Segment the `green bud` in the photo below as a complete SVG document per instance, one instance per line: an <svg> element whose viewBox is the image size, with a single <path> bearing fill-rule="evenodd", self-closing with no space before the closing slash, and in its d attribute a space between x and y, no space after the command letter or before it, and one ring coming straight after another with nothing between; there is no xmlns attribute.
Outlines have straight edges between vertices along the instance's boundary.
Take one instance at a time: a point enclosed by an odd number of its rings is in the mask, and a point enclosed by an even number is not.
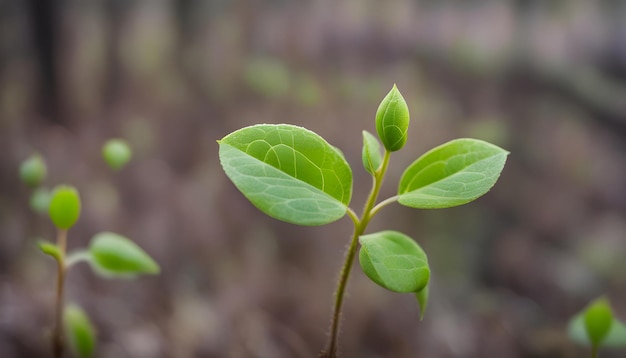
<svg viewBox="0 0 626 358"><path fill-rule="evenodd" d="M118 170L122 168L131 158L132 154L131 150L125 140L119 139L109 139L105 144L102 150L102 154L105 161L113 170Z"/></svg>
<svg viewBox="0 0 626 358"><path fill-rule="evenodd" d="M65 330L68 336L70 344L76 355L82 358L87 358L93 356L96 343L96 334L92 324L89 318L82 308L74 304L70 304L65 307L64 314L64 320Z"/></svg>
<svg viewBox="0 0 626 358"><path fill-rule="evenodd" d="M406 142L407 138L407 132L410 120L408 107L403 97L394 83L394 86L381 102L376 113L376 128L378 135L386 149L390 152L400 150Z"/></svg>
<svg viewBox="0 0 626 358"><path fill-rule="evenodd" d="M380 143L370 132L363 130L363 137L362 160L364 168L371 174L374 175L376 171L381 166L383 159L381 154Z"/></svg>
<svg viewBox="0 0 626 358"><path fill-rule="evenodd" d="M62 185L56 187L53 191L49 207L49 214L55 226L60 229L69 229L74 225L80 216L81 204L78 192L74 187Z"/></svg>
<svg viewBox="0 0 626 358"><path fill-rule="evenodd" d="M45 177L47 172L45 163L42 157L38 154L33 154L21 164L20 169L20 176L22 181L26 184L31 187L36 187L42 182Z"/></svg>

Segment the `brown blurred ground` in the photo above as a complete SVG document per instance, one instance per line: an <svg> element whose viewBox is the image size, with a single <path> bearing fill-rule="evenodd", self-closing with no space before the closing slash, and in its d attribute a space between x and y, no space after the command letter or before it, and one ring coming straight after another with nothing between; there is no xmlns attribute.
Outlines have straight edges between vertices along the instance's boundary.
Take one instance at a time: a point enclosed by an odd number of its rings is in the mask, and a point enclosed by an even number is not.
<svg viewBox="0 0 626 358"><path fill-rule="evenodd" d="M490 140L512 152L500 181L488 195L467 206L439 211L417 211L395 205L384 210L369 229L397 229L414 237L427 251L433 272L430 306L423 322L418 320L418 308L412 296L390 293L374 285L356 268L351 278L342 331L343 357L585 357L587 351L570 343L564 333L567 320L593 298L607 293L623 321L626 317L626 8L618 2L454 1L302 1L57 1L33 17L44 1L0 1L0 358L48 356L45 334L51 323L54 266L34 245L37 237L54 238L49 219L33 214L28 207L29 191L18 181L18 164L36 150L44 155L49 167L48 187L65 182L79 187L85 205L78 226L70 232L70 248L82 247L100 230L116 231L132 238L161 263L162 275L130 281L106 281L95 276L86 265L74 268L69 276L67 298L84 306L99 330L98 357L314 357L325 343L335 282L352 226L347 218L324 227L303 228L278 222L259 213L229 182L219 166L216 140L239 127L257 123L294 123L314 130L344 152L356 175L353 208L359 210L370 183L360 164L361 129L374 132L374 115L379 101L396 82L411 109L410 145L393 157L384 196L392 195L403 168L429 148L456 137L469 136ZM126 138L134 149L134 161L118 174L108 171L99 155L101 144L113 135ZM602 357L623 357L624 350L604 353Z"/></svg>

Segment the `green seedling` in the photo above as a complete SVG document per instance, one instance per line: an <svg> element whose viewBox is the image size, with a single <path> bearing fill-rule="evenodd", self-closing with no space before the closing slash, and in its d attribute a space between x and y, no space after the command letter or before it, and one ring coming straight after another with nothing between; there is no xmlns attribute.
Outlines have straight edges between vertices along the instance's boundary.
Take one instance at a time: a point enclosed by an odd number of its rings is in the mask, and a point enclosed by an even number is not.
<svg viewBox="0 0 626 358"><path fill-rule="evenodd" d="M114 170L119 170L125 166L130 160L132 156L132 152L127 142L122 139L109 139L104 145L102 149L102 154L105 161L110 168Z"/></svg>
<svg viewBox="0 0 626 358"><path fill-rule="evenodd" d="M93 237L89 249L76 251L68 255L66 251L68 230L75 225L81 215L81 201L78 191L70 186L62 185L55 188L50 196L49 215L57 230L57 243L41 241L37 244L43 253L52 257L57 263L58 268L56 293L55 320L52 337L53 357L58 358L64 356L65 346L65 335L76 354L82 358L91 357L94 351L96 338L93 327L84 311L78 305L64 305L64 283L68 269L79 262L86 261L91 265L95 272L104 277L133 277L139 274L156 274L160 271L158 264L140 248L127 238L113 233L105 232L97 234Z"/></svg>
<svg viewBox="0 0 626 358"><path fill-rule="evenodd" d="M568 332L571 339L575 342L591 348L591 357L596 358L600 348L622 348L626 347L626 325L615 318L612 311L610 304L606 298L602 297L593 301L582 311L572 318L568 327Z"/></svg>
<svg viewBox="0 0 626 358"><path fill-rule="evenodd" d="M376 116L376 129L382 144L371 134L364 130L362 158L364 169L372 175L373 185L360 216L349 206L352 195L352 170L341 151L313 132L301 127L285 124L260 124L237 130L218 141L220 162L227 176L251 203L270 217L298 225L325 225L348 215L354 224L354 230L340 275L335 296L328 344L319 357L338 357L338 335L344 295L353 262L360 242L359 262L364 273L375 283L391 291L414 294L420 306L420 315L423 315L427 302L430 271L426 254L414 240L400 232L386 231L364 235L370 220L384 207L395 202L405 206L424 209L447 208L467 203L487 193L496 182L504 166L508 152L492 144L477 139L457 139L435 148L420 157L407 168L400 179L397 195L378 201L379 192L390 161L391 153L401 149L406 144L409 121L408 105L395 85L380 104Z"/></svg>

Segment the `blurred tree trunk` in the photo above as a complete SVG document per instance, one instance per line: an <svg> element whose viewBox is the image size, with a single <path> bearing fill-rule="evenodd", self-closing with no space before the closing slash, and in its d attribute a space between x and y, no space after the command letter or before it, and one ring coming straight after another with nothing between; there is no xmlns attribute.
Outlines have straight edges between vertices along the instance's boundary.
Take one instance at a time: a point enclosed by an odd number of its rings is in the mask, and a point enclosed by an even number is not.
<svg viewBox="0 0 626 358"><path fill-rule="evenodd" d="M55 50L58 43L58 13L59 3L49 0L28 0L28 12L32 29L33 43L35 54L37 67L39 72L40 84L39 92L36 97L39 109L45 119L61 124L63 120L60 114L59 102L58 67Z"/></svg>

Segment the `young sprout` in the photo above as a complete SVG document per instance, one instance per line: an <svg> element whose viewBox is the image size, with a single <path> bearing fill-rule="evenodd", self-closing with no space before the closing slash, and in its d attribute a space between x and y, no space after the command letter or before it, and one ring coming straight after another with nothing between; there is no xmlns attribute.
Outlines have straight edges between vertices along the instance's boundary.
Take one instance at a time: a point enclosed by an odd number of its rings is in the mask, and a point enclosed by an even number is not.
<svg viewBox="0 0 626 358"><path fill-rule="evenodd" d="M577 343L591 348L591 358L597 358L600 348L626 348L626 326L614 317L609 301L604 297L600 297L592 302L582 311L572 318L568 327L568 332L571 339Z"/></svg>
<svg viewBox="0 0 626 358"><path fill-rule="evenodd" d="M76 251L68 255L66 251L68 230L74 226L80 217L81 209L81 200L78 192L73 186L61 185L55 188L52 193L49 206L49 215L57 230L57 243L42 241L38 243L39 248L43 253L52 257L58 263L55 311L55 321L52 338L53 357L58 358L63 357L65 350L65 335L68 335L70 345L78 356L82 358L92 357L95 349L95 332L85 312L76 305L64 305L64 286L67 270L75 264L81 261L86 261L90 263L96 273L106 278L122 277L131 278L141 274L157 274L160 270L158 264L138 246L128 239L120 235L108 232L96 234L93 238L89 249Z"/></svg>
<svg viewBox="0 0 626 358"><path fill-rule="evenodd" d="M327 358L338 357L338 337L344 294L359 244L361 248L359 258L361 268L374 283L391 291L414 294L420 306L420 317L423 316L428 299L430 271L426 254L414 240L400 232L392 231L365 234L369 221L384 207L395 202L408 207L424 209L445 208L461 205L474 200L488 192L496 182L504 166L508 152L492 144L477 139L460 139L451 141L433 149L415 160L404 172L399 182L397 195L381 200L377 199L390 161L391 153L400 150L406 143L410 115L407 104L395 85L380 104L375 118L376 130L383 145L369 132L363 131L362 164L373 179L373 184L360 216L349 206L352 195L352 169L340 151L315 133L301 127L285 124L261 124L239 129L218 141L220 162L227 176L249 201L268 216L297 225L324 225L348 215L354 224L354 229L340 274L334 301L328 344L320 356Z"/></svg>

